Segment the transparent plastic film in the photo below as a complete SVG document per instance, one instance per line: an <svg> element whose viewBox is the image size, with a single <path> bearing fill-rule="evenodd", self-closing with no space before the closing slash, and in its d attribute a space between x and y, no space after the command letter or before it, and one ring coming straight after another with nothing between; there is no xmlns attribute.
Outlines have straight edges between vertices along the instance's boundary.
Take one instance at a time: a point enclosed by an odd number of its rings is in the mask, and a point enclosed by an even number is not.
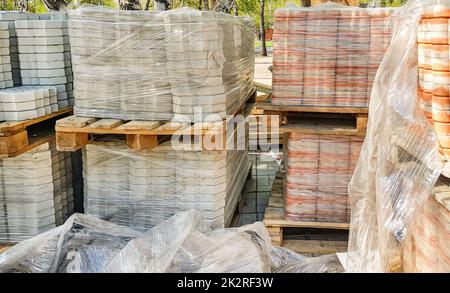
<svg viewBox="0 0 450 293"><path fill-rule="evenodd" d="M373 79L390 41L391 33L389 18L394 9L390 8L377 8L365 9L346 6L334 3L328 3L310 8L298 8L291 6L275 11L274 37L273 82L273 92L272 103L280 105L295 105L337 107L349 107L364 108L368 106Z"/></svg>
<svg viewBox="0 0 450 293"><path fill-rule="evenodd" d="M84 205L86 213L125 226L141 231L145 231L155 226L178 212L195 208L201 211L210 228L223 228L230 223L250 168L250 163L246 149L241 150L198 151L193 149L191 144L183 149L174 149L170 141L162 143L150 151L146 152L138 152L128 148L125 142L113 137L109 137L87 145L83 150Z"/></svg>
<svg viewBox="0 0 450 293"><path fill-rule="evenodd" d="M335 254L318 257L306 257L283 248L272 246L269 234L261 222L236 228L220 229L211 231L199 212L194 209L177 214L144 233L137 232L132 229L101 220L89 215L75 214L68 219L65 224L47 232L22 242L0 255L0 272L93 273L149 273L153 272L182 273L226 273L315 272L342 272L343 270Z"/></svg>
<svg viewBox="0 0 450 293"><path fill-rule="evenodd" d="M135 119L169 120L175 117L185 116L192 120L196 108L200 108L203 117L213 114L223 118L228 114L233 114L253 91L254 57L254 44L255 26L251 19L243 17L235 17L221 13L207 12L184 8L165 12L153 13L146 11L120 11L99 7L86 6L69 12L69 31L71 40L76 93L77 97L75 113L82 116L124 119Z"/></svg>
<svg viewBox="0 0 450 293"><path fill-rule="evenodd" d="M439 153L439 142L432 124L428 121L420 100L418 77L419 73L418 36L420 19L427 12L439 14L440 9L449 7L449 1L416 1L412 0L391 16L393 30L391 43L376 75L370 101L367 134L355 172L349 185L349 197L351 208L351 223L347 269L351 272L386 272L393 271L401 261L400 246L411 232L409 226L412 220L417 217L417 211L425 202L437 180L443 167L442 158Z"/></svg>
<svg viewBox="0 0 450 293"><path fill-rule="evenodd" d="M62 224L75 211L75 202L79 202L82 195L81 162L80 152L66 153L56 151L55 142L49 142L41 145L17 157L0 159L0 243L15 243L42 233Z"/></svg>

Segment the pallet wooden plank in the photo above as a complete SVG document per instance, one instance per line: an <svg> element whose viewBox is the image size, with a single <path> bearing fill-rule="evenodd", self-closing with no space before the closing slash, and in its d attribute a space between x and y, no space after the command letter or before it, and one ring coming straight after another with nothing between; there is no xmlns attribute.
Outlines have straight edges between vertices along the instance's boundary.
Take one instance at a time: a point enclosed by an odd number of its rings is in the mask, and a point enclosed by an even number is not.
<svg viewBox="0 0 450 293"><path fill-rule="evenodd" d="M309 253L314 254L329 254L341 252L346 252L348 249L348 241L338 241L316 240L283 240L282 245L284 247L298 253L303 254Z"/></svg>
<svg viewBox="0 0 450 293"><path fill-rule="evenodd" d="M94 129L103 129L107 130L108 129L112 129L124 123L124 121L123 120L113 119L101 119L97 121L96 121L91 124L90 123L87 127Z"/></svg>
<svg viewBox="0 0 450 293"><path fill-rule="evenodd" d="M277 208L267 207L265 211L264 222L265 224L266 222L266 220L272 220L274 221L280 219L284 219L284 208ZM266 224L266 226L277 226L279 225L274 225Z"/></svg>
<svg viewBox="0 0 450 293"><path fill-rule="evenodd" d="M277 208L284 208L284 198L276 197L270 197L269 200L268 206L270 207Z"/></svg>
<svg viewBox="0 0 450 293"><path fill-rule="evenodd" d="M4 136L0 137L0 154L6 155L16 153L28 146L28 136L27 131L22 131L10 136Z"/></svg>
<svg viewBox="0 0 450 293"><path fill-rule="evenodd" d="M117 127L116 129L121 130L152 130L160 126L161 124L161 122L157 121L130 121L126 123Z"/></svg>
<svg viewBox="0 0 450 293"><path fill-rule="evenodd" d="M272 86L270 85L265 84L257 82L254 82L255 87L258 92L266 93L267 94L271 94L272 92Z"/></svg>
<svg viewBox="0 0 450 293"><path fill-rule="evenodd" d="M56 122L56 126L60 127L73 128L81 128L86 126L98 120L95 118L91 118L72 116L70 116L65 118L61 119ZM70 131L69 128L68 131Z"/></svg>
<svg viewBox="0 0 450 293"><path fill-rule="evenodd" d="M126 137L127 145L131 148L135 150L141 151L146 150L150 150L158 146L158 137L155 135L127 135Z"/></svg>
<svg viewBox="0 0 450 293"><path fill-rule="evenodd" d="M309 134L332 135L339 135L354 136L359 134L358 130L356 127L355 122L349 121L340 121L336 119L325 120L319 121L315 119L303 119L292 124L280 126L280 132L287 133L293 132L298 133Z"/></svg>
<svg viewBox="0 0 450 293"><path fill-rule="evenodd" d="M79 149L80 149L87 144L89 140L88 137L88 133L66 132L58 132L57 130L56 134L57 150L60 151L75 151Z"/></svg>
<svg viewBox="0 0 450 293"><path fill-rule="evenodd" d="M1 244L0 247L0 254L6 251L11 247L13 246L11 245L4 244L6 245Z"/></svg>
<svg viewBox="0 0 450 293"><path fill-rule="evenodd" d="M36 124L56 117L72 112L72 107L67 107L56 112L36 118L22 121L17 121L1 122L0 125L0 136L7 136L26 128L28 126Z"/></svg>
<svg viewBox="0 0 450 293"><path fill-rule="evenodd" d="M265 216L264 223L267 226L278 226L288 228L308 228L327 229L344 230L348 230L350 225L349 223L338 223L316 222L312 222L292 221L283 219L267 218ZM266 211L267 213L267 208Z"/></svg>
<svg viewBox="0 0 450 293"><path fill-rule="evenodd" d="M266 102L260 103L257 104L257 108L263 110L271 111L290 112L300 112L323 113L343 113L368 114L368 108L343 107L333 107L309 106L277 105L273 105L270 100Z"/></svg>
<svg viewBox="0 0 450 293"><path fill-rule="evenodd" d="M18 151L9 153L3 154L0 153L0 159L5 158L11 158L16 157L24 153L41 145L45 143L49 142L53 140L55 136L53 135L46 134L41 136L29 138L28 141L28 145Z"/></svg>

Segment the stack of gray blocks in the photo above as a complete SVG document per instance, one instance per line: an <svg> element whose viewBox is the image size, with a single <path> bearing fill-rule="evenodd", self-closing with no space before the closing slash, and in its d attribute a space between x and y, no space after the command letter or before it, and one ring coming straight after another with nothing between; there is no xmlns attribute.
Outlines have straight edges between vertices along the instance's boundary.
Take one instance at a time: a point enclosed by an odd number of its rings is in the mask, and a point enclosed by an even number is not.
<svg viewBox="0 0 450 293"><path fill-rule="evenodd" d="M53 113L58 111L57 94L56 88L52 86L22 86L18 87L14 87L0 90L0 121L4 120L9 121L19 121L37 118L43 116Z"/></svg>
<svg viewBox="0 0 450 293"><path fill-rule="evenodd" d="M197 209L201 211L210 228L223 228L232 216L248 173L250 165L246 151L205 151L173 150L169 142L159 145L147 154L136 153L127 148L126 143L113 141L89 143L83 150L83 173L84 177L85 213L142 231L152 228L176 213L192 209Z"/></svg>
<svg viewBox="0 0 450 293"><path fill-rule="evenodd" d="M63 223L73 211L73 194L70 155L57 151L54 144L45 143L19 156L0 160L0 206L0 242L18 242L49 230Z"/></svg>
<svg viewBox="0 0 450 293"><path fill-rule="evenodd" d="M10 45L9 33L8 24L4 22L0 22L0 89L11 87L13 86L12 72L9 47Z"/></svg>
<svg viewBox="0 0 450 293"><path fill-rule="evenodd" d="M60 109L70 106L69 105L68 95L66 85L68 82L66 75L66 65L70 58L70 54L64 54L70 47L67 43L67 36L66 39L66 44L64 35L67 34L67 21L61 20L16 20L15 25L18 40L19 56L22 81L22 85L51 85L57 88L57 95L58 105Z"/></svg>

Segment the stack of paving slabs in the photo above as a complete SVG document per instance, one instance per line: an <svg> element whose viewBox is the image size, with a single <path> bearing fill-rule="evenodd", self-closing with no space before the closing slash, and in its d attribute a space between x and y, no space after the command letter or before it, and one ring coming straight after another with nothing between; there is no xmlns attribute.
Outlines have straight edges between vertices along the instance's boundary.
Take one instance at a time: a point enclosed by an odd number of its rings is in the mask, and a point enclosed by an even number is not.
<svg viewBox="0 0 450 293"><path fill-rule="evenodd" d="M287 168L285 195L285 213L286 219L291 220L321 222L344 223L349 221L350 213L348 202L347 187L353 174L363 141L362 138L339 136L313 135L290 133L288 137Z"/></svg>
<svg viewBox="0 0 450 293"><path fill-rule="evenodd" d="M245 182L250 165L247 155L245 151L211 151L173 150L170 143L165 143L155 148L147 154L133 152L122 142L103 142L87 145L83 152L83 159L84 189L85 200L84 204L85 212L121 225L131 227L143 231L156 225L177 212L195 208L201 211L212 228L224 227L233 214L235 206Z"/></svg>
<svg viewBox="0 0 450 293"><path fill-rule="evenodd" d="M66 72L66 65L70 58L70 54L64 54L68 47L64 35L67 35L67 21L61 20L16 20L15 25L16 31L18 38L19 56L22 82L23 85L50 85L56 87L57 93L58 105L60 109L67 107L69 104L66 85L67 81Z"/></svg>
<svg viewBox="0 0 450 293"><path fill-rule="evenodd" d="M20 87L16 87L0 90L0 121L4 120L9 121L18 121L32 119L47 115L58 111L57 91L55 87L51 86L22 86Z"/></svg>
<svg viewBox="0 0 450 293"><path fill-rule="evenodd" d="M273 80L273 92L272 103L280 105L294 105L340 107L368 107L368 100L375 74L387 48L390 40L389 17L392 9L368 9L352 8L335 4L326 4L311 8L289 8L276 10L275 15Z"/></svg>
<svg viewBox="0 0 450 293"><path fill-rule="evenodd" d="M450 161L450 66L449 48L450 40L449 36L450 32L449 24L450 18L450 3L446 4L430 5L428 11L422 15L418 30L418 48L419 82L418 93L420 105L429 121L433 124L440 144L440 150L445 156Z"/></svg>
<svg viewBox="0 0 450 293"><path fill-rule="evenodd" d="M167 74L165 45L164 41L165 31L162 19L146 11L119 11L96 7L92 8L82 8L69 12L69 33L70 37L76 99L75 104L75 113L79 116L98 117L124 119L139 119L168 120L172 118L172 98L169 79Z"/></svg>
<svg viewBox="0 0 450 293"><path fill-rule="evenodd" d="M66 81L66 89L69 106L74 106L73 81L73 76L71 60L71 51L69 33L67 25L66 24L63 30L63 35L64 55L65 71L67 83ZM67 14L57 13L53 13L49 14L39 14L39 20L60 20L66 22L69 20Z"/></svg>
<svg viewBox="0 0 450 293"><path fill-rule="evenodd" d="M450 239L450 187L442 182L438 182L438 184L434 189L423 206L420 207L411 224L411 230L404 242L402 251L403 267L405 272L414 273L412 272L429 273L446 273L450 272L450 251L448 246Z"/></svg>
<svg viewBox="0 0 450 293"><path fill-rule="evenodd" d="M78 116L126 119L169 120L175 115L179 120L187 119L198 120L212 114L223 119L227 113L234 113L253 90L254 54L254 24L246 18L236 17L222 14L185 9L156 14L143 11L117 11L103 8L79 8L69 13L69 32L71 45L76 99L75 111Z"/></svg>
<svg viewBox="0 0 450 293"><path fill-rule="evenodd" d="M8 24L9 34L10 39L9 43L10 57L12 76L14 86L18 86L22 85L20 70L19 56L17 36L15 28L15 20L25 20L40 19L38 14L25 13L16 11L0 11L0 21Z"/></svg>
<svg viewBox="0 0 450 293"><path fill-rule="evenodd" d="M8 24L5 22L0 22L0 89L11 87L13 86L12 74L11 67L10 50L9 45L10 47L10 42Z"/></svg>
<svg viewBox="0 0 450 293"><path fill-rule="evenodd" d="M223 14L190 10L177 10L164 15L165 33L165 44L167 55L167 65L173 99L173 105L174 113L187 116L191 119L204 118L212 114L222 119L228 114L232 113L238 109L253 90L252 82L254 67L254 56L253 41L255 28L253 23L244 18L230 16ZM201 111L202 115L196 114Z"/></svg>
<svg viewBox="0 0 450 293"><path fill-rule="evenodd" d="M18 242L48 230L62 224L73 212L73 197L71 160L70 155L56 151L54 144L45 143L19 156L0 160L0 182L2 187L0 191L0 242Z"/></svg>

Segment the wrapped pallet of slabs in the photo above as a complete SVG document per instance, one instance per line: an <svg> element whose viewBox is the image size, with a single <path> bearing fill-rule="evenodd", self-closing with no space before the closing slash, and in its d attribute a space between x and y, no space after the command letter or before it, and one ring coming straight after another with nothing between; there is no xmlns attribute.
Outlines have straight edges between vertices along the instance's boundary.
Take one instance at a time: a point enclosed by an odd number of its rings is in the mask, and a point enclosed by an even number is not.
<svg viewBox="0 0 450 293"><path fill-rule="evenodd" d="M63 37L67 34L67 20L37 19L39 20L16 20L15 26L18 42L21 77L23 85L48 85L55 86L57 90L58 105L61 109L69 106L66 84L67 83L66 70L67 59L70 59L70 55L64 54L69 47L67 37Z"/></svg>
<svg viewBox="0 0 450 293"><path fill-rule="evenodd" d="M21 241L51 229L63 223L73 211L72 189L70 165L66 164L65 153L57 152L53 143L45 143L25 153L14 158L0 159L0 181L1 185L0 194L0 242L13 243Z"/></svg>
<svg viewBox="0 0 450 293"><path fill-rule="evenodd" d="M22 242L0 255L0 272L45 273L167 273L263 273L302 272L307 273L342 272L343 270L335 254L318 257L306 257L283 248L272 246L269 235L261 222L237 228L210 230L198 211L190 210L175 215L157 226L143 233L83 214L74 214L61 226L28 240Z"/></svg>
<svg viewBox="0 0 450 293"><path fill-rule="evenodd" d="M426 1L412 0L402 7L393 19L393 31L391 43L376 75L370 103L367 134L355 172L349 185L349 199L352 210L347 268L351 272L381 272L398 271L401 263L401 247L413 231L410 225L417 219L419 210L423 207L443 168L443 159L438 152L439 142L433 127L427 119L421 106L418 90L418 70L419 64L417 40L420 20L423 14L438 14L443 11L450 11L450 1Z"/></svg>
<svg viewBox="0 0 450 293"><path fill-rule="evenodd" d="M169 120L175 116L180 120L202 118L214 113L220 119L236 111L253 91L254 53L254 26L249 19L224 14L186 9L175 10L156 14L144 11L118 11L97 7L83 7L69 13L69 32L71 43L76 101L75 112L77 116L140 120Z"/></svg>
<svg viewBox="0 0 450 293"><path fill-rule="evenodd" d="M232 16L220 13L207 12L189 9L181 9L164 13L165 43L167 55L167 66L173 99L174 113L189 117L190 119L203 118L212 114L222 119L228 114L234 113L243 103L253 90L254 54L254 34L255 30L253 21L247 18ZM194 115L200 110L200 114Z"/></svg>
<svg viewBox="0 0 450 293"><path fill-rule="evenodd" d="M138 153L131 150L121 141L99 141L92 144L88 144L83 151L84 203L85 213L93 215L102 219L107 219L115 223L142 231L155 226L179 211L184 211L194 208L200 210L211 228L222 228L230 223L235 208L249 171L250 165L246 150L230 150L198 151L191 149L174 149L170 142L163 143L147 153Z"/></svg>

